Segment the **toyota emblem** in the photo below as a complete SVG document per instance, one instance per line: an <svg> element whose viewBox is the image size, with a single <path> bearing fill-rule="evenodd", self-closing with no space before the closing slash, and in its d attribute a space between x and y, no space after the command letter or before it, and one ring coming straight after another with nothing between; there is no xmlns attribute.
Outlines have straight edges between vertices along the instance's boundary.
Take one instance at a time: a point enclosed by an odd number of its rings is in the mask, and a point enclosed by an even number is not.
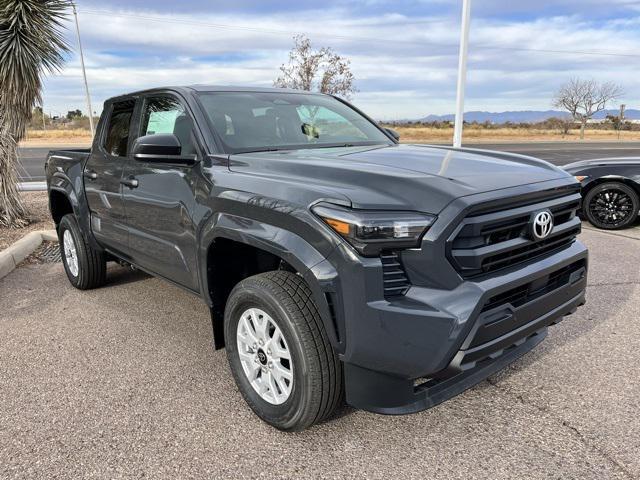
<svg viewBox="0 0 640 480"><path fill-rule="evenodd" d="M533 217L533 220L531 224L531 234L534 240L543 240L549 235L553 228L554 224L553 217L550 211L546 210L535 213Z"/></svg>

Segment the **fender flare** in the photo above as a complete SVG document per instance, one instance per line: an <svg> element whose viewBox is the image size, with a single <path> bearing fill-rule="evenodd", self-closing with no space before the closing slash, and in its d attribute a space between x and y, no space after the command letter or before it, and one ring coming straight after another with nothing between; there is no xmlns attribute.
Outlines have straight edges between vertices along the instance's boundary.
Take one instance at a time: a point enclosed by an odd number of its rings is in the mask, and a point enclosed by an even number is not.
<svg viewBox="0 0 640 480"><path fill-rule="evenodd" d="M198 256L198 270L203 298L211 309L213 304L208 285L208 251L217 239L223 238L245 244L268 252L280 258L291 266L304 278L311 290L330 341L335 349L342 350L334 313L330 307L327 295L335 294L338 273L325 256L304 239L296 234L277 226L226 213L216 213L201 231ZM215 324L221 318L215 318L212 311L212 320L214 324L214 331L219 331Z"/></svg>
<svg viewBox="0 0 640 480"><path fill-rule="evenodd" d="M70 202L75 213L78 209L78 199L74 189L71 181L68 176L61 173L54 173L49 182L49 193L52 191L57 191L64 194Z"/></svg>
<svg viewBox="0 0 640 480"><path fill-rule="evenodd" d="M80 230L92 247L98 250L102 250L102 247L98 244L93 236L90 223L90 214L87 202L85 197L81 178L76 178L76 185L74 186L73 181L66 175L56 171L52 176L48 184L48 192L47 192L50 211L51 192L54 191L61 193L68 199L80 228ZM77 195L79 190L81 193L81 198Z"/></svg>

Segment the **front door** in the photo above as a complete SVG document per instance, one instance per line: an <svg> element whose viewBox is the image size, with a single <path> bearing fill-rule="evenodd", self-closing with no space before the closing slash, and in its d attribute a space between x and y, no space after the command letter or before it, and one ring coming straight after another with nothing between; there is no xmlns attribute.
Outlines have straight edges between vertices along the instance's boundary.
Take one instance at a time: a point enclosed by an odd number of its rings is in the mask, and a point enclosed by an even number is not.
<svg viewBox="0 0 640 480"><path fill-rule="evenodd" d="M130 156L125 166L123 180L138 180L130 186L124 186L123 193L129 230L129 249L133 262L145 269L165 277L192 290L198 290L198 279L196 263L196 229L192 216L194 212L198 164L193 167L141 161ZM193 122L187 110L179 99L169 94L144 96L140 120L140 135L174 133L181 143L183 155L197 154L193 133Z"/></svg>
<svg viewBox="0 0 640 480"><path fill-rule="evenodd" d="M104 133L99 141L95 143L84 170L84 185L91 216L91 227L95 238L102 245L122 255L128 246L128 236L122 192L121 180L129 146L131 124L135 105L135 99L125 101L113 103L105 113L107 117Z"/></svg>

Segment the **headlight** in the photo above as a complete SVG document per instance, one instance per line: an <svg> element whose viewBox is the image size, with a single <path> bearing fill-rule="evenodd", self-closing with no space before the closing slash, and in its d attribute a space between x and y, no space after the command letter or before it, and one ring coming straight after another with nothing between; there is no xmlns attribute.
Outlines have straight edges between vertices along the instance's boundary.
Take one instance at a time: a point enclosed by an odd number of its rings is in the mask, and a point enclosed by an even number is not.
<svg viewBox="0 0 640 480"><path fill-rule="evenodd" d="M585 179L590 178L587 176L578 175L574 177L578 182L582 183Z"/></svg>
<svg viewBox="0 0 640 480"><path fill-rule="evenodd" d="M419 247L422 237L435 220L435 216L421 213L360 210L353 210L325 204L319 204L311 208L313 212L321 218L327 225L344 238L364 256L374 256L384 249L411 248Z"/></svg>

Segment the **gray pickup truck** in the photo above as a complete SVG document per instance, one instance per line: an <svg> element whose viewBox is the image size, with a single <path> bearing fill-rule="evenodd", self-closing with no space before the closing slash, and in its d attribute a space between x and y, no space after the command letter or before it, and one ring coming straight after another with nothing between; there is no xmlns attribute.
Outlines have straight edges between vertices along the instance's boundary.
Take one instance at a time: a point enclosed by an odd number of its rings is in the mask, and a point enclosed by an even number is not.
<svg viewBox="0 0 640 480"><path fill-rule="evenodd" d="M158 276L198 296L210 307L215 349L226 347L230 367L242 396L259 417L281 430L300 430L329 417L341 403L383 414L405 414L429 408L483 380L534 347L546 336L547 329L584 303L588 252L576 237L579 232L580 185L570 174L531 157L477 150L399 144L396 132L381 127L351 105L335 97L292 90L195 86L159 88L125 95L106 101L91 150L50 151L46 164L50 208L62 245L64 267L71 284L82 290L105 285L107 262L115 261Z"/></svg>

